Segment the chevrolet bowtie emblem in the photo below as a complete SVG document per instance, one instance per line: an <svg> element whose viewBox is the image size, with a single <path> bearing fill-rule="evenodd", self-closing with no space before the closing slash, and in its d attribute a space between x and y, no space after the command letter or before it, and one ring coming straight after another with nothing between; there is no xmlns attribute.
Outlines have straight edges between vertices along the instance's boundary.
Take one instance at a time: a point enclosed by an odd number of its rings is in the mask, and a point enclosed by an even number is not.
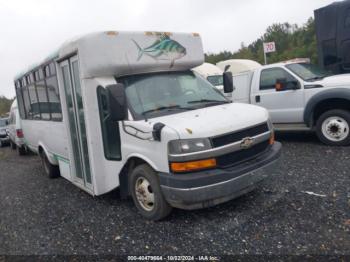
<svg viewBox="0 0 350 262"><path fill-rule="evenodd" d="M248 137L244 138L241 142L240 147L243 149L247 149L251 147L253 145L254 139L250 137Z"/></svg>

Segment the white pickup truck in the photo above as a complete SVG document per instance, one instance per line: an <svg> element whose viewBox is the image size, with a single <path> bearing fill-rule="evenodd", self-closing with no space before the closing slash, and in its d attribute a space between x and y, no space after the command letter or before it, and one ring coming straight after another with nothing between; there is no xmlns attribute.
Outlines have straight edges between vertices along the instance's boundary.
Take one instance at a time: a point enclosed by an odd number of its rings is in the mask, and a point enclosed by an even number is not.
<svg viewBox="0 0 350 262"><path fill-rule="evenodd" d="M294 60L290 61L258 67L250 70L234 74L233 76L234 90L232 96L235 102L249 103L258 105L268 109L276 130L314 130L321 141L326 144L331 145L342 146L350 144L350 135L349 131L350 121L350 75L333 75L321 69L317 66L302 60ZM223 69L230 70L230 66L234 64L234 60L219 62L217 65Z"/></svg>

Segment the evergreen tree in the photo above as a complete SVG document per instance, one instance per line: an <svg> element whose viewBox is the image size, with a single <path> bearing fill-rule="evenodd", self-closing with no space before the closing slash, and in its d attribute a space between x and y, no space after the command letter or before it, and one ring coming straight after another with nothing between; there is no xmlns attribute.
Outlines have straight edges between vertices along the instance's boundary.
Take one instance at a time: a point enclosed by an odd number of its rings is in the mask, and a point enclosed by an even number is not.
<svg viewBox="0 0 350 262"><path fill-rule="evenodd" d="M215 64L220 61L230 59L247 59L254 60L262 64L264 63L263 44L265 42L275 41L277 52L267 54L268 59L268 63L273 63L296 58L310 58L312 63L317 63L317 45L314 18L309 18L306 24L300 27L296 24L282 23L273 24L267 28L265 33L258 39L246 47L242 42L241 47L237 52L224 51L216 54L205 54L205 61L211 63Z"/></svg>
<svg viewBox="0 0 350 262"><path fill-rule="evenodd" d="M0 96L0 117L5 117L6 115L6 113L8 113L10 109L11 105L13 101L13 99L7 99L6 97L2 96Z"/></svg>

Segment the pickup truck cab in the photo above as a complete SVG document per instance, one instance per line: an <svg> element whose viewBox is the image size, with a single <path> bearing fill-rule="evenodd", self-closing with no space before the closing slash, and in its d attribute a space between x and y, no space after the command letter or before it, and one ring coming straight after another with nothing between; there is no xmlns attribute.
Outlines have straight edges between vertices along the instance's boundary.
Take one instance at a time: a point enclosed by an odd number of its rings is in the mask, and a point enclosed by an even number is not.
<svg viewBox="0 0 350 262"><path fill-rule="evenodd" d="M350 74L338 75L333 75L323 70L317 66L309 63L304 60L298 59L290 61L263 66L233 75L234 90L233 95L233 101L253 104L261 106L265 108L269 111L272 121L277 130L314 130L321 141L329 145L337 145L342 146L350 144ZM220 65L225 65L225 62L221 62Z"/></svg>

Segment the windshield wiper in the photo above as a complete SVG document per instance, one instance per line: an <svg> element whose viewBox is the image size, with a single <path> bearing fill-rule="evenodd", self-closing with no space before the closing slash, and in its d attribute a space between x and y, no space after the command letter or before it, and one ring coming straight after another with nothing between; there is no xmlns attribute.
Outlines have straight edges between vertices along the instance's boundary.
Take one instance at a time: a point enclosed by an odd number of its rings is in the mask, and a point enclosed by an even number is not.
<svg viewBox="0 0 350 262"><path fill-rule="evenodd" d="M313 77L306 80L307 81L312 81L321 80L327 76L315 76L317 77Z"/></svg>
<svg viewBox="0 0 350 262"><path fill-rule="evenodd" d="M190 104L199 103L231 103L228 101L218 100L204 99L200 99L202 100L197 100L186 102Z"/></svg>
<svg viewBox="0 0 350 262"><path fill-rule="evenodd" d="M170 110L175 110L173 109L178 110L176 109L185 110L194 110L193 108L183 107L182 107L179 105L173 105L171 106L164 106L149 110L142 112L142 115L159 111Z"/></svg>

